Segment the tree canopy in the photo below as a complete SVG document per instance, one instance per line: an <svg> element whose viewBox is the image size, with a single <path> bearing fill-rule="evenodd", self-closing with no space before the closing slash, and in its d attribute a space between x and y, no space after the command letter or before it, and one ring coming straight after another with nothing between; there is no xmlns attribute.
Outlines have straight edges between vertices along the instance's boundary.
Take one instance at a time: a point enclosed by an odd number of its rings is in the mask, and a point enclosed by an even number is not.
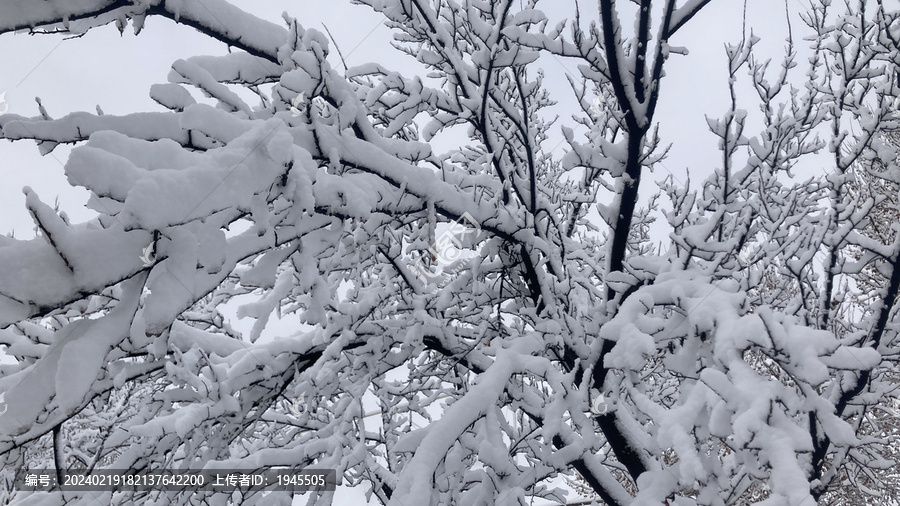
<svg viewBox="0 0 900 506"><path fill-rule="evenodd" d="M879 1L812 1L777 56L758 54L752 30L726 48L731 106L707 125L719 144L700 183L663 178L646 206L638 198L668 148L656 113L669 58L691 56L676 41L711 0L603 0L558 23L541 10L540 1L353 0L385 16L398 52L422 65L422 75L405 75L376 63L341 69L329 64L330 37L285 14L281 24L257 18L221 0L0 2L0 31L76 34L111 23L140 32L147 16L164 16L230 46L227 56L198 56L174 62L167 81L148 90L163 110L128 114L0 115L0 139L36 141L42 155L62 144L76 144L64 167L69 183L87 189L97 219L75 224L26 187L26 204L40 233L33 239L0 238L0 342L14 362L0 365L0 386L6 410L0 417L0 498L29 504L94 503L99 493L14 490L15 469L264 469L282 467L335 469L343 484L366 486L372 499L391 506L529 504L532 499L571 503L574 490L607 505L807 505L865 495L888 505L897 440L896 422L900 237L885 221L899 185L896 96L900 95L900 12ZM100 500L115 504L291 504L289 492L144 491L102 491ZM551 96L538 60L542 54L574 62L581 75L569 83L580 109L565 118L550 117ZM792 171L806 160L825 161L819 175L802 181ZM248 334L228 324L230 305L256 322ZM292 333L265 335L272 316L297 322ZM466 137L441 153L433 139L451 131ZM334 492L308 494L310 504L330 504ZM547 144L553 130L565 137L564 153ZM665 220L666 237L652 237L650 223Z"/></svg>

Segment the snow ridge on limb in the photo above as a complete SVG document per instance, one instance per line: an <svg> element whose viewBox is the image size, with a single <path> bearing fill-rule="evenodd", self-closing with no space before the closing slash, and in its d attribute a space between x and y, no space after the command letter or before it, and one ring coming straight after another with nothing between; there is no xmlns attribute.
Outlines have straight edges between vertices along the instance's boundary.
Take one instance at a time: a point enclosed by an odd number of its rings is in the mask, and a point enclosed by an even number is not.
<svg viewBox="0 0 900 506"><path fill-rule="evenodd" d="M140 270L140 264L131 258L130 252L137 257L151 236L144 231L125 232L120 226L107 229L83 229L75 233L66 233L65 248L69 253L70 266L79 268L69 269L57 249L51 243L40 237L29 241L14 241L0 249L0 259L7 267L0 276L0 291L3 309L0 313L0 326L4 327L31 317L40 316L84 297L84 293L98 293L106 287L131 277Z"/></svg>
<svg viewBox="0 0 900 506"><path fill-rule="evenodd" d="M33 5L29 5L12 2L0 5L0 33L22 30L83 33L92 28L115 22L119 22L120 30L124 29L124 20L130 19L134 22L136 34L143 28L143 18L149 15L160 15L194 28L207 35L253 55L274 62L278 61L277 50L287 39L287 32L283 27L255 17L223 0L143 0L134 2L123 0L81 0L73 2L62 0L52 0Z"/></svg>
<svg viewBox="0 0 900 506"><path fill-rule="evenodd" d="M71 21L86 18L95 18L111 13L115 13L112 19L106 19L106 23L113 21L118 10L126 10L132 14L145 7L140 4L115 0L88 0L76 2L54 1L45 2L32 6L13 2L5 3L0 7L0 31L4 32L35 28L45 26L61 24L67 29Z"/></svg>
<svg viewBox="0 0 900 506"><path fill-rule="evenodd" d="M140 274L122 283L121 302L105 316L92 320L78 320L70 323L59 330L53 344L49 346L34 366L3 377L0 381L0 387L6 394L5 399L9 406L7 415L0 419L0 427L5 435L0 452L5 452L48 431L52 427L57 426L87 405L97 394L93 391L98 377L107 374L108 355L128 335L140 298L140 293L147 274Z"/></svg>
<svg viewBox="0 0 900 506"><path fill-rule="evenodd" d="M399 486L389 504L400 506L411 503L430 503L434 487L433 478L438 464L450 450L459 437L463 435L472 424L486 415L505 389L512 375L518 373L538 373L546 367L546 362L540 358L531 356L540 346L538 342L523 340L513 349L501 350L492 364L481 376L477 385L463 398L450 407L433 426L418 445L413 457L398 478Z"/></svg>

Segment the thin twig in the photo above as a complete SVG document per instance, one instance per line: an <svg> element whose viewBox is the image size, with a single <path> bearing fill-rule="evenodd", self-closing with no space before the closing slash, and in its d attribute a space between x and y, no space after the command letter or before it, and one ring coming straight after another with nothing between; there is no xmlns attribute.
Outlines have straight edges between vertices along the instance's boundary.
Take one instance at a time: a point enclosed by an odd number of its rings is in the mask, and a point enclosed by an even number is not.
<svg viewBox="0 0 900 506"><path fill-rule="evenodd" d="M331 40L335 47L343 65L345 69L345 73L348 69L348 66L342 53L335 39L328 28L323 22L322 24Z"/></svg>

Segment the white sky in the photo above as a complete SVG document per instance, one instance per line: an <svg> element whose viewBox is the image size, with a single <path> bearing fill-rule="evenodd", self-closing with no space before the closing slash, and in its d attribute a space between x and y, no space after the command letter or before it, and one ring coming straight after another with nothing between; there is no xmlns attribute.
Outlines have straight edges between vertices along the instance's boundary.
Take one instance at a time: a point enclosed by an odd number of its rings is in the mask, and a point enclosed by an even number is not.
<svg viewBox="0 0 900 506"><path fill-rule="evenodd" d="M136 37L129 26L121 37L114 24L95 29L79 38L65 40L59 35L0 34L0 52L3 56L0 93L4 93L8 112L29 116L39 114L33 97L40 97L50 116L59 117L74 111L94 111L98 103L106 114L123 114L140 111L163 111L149 96L150 84L166 82L172 61L197 55L226 53L226 47L189 28L161 18L148 18L143 32ZM673 39L671 44L689 47L690 56L673 55L667 66L660 105L656 117L664 143L674 143L669 157L655 174L644 175L645 195L651 194L668 169L684 182L685 167L690 167L695 184L720 163L715 138L708 132L704 114L718 118L728 107L723 43L741 40L741 0L715 0ZM80 222L94 215L85 206L87 191L69 186L62 170L71 147L61 146L50 155L41 158L34 143L0 141L0 234L14 233L17 238L33 237L33 224L25 208L22 187L31 186L45 202L52 204L55 197L73 222ZM232 0L234 4L265 19L281 24L281 13L286 10L304 26L321 30L323 21L329 28L351 66L374 60L397 70L415 70L415 64L388 46L390 31L380 24L382 19L364 7L350 5L349 1ZM750 0L748 23L764 39L759 48L776 62L782 56L786 29L783 0ZM569 124L574 102L565 79L566 73L575 74L576 63L542 56L548 87L560 103L556 111L561 117L558 123ZM361 490L337 497L335 504L363 504ZM544 1L543 8L566 12L572 3ZM801 25L794 15L795 42L802 42ZM787 0L793 14L801 8L800 0ZM342 69L333 50L332 66ZM552 134L560 140L558 125ZM588 2L581 0L584 15ZM561 156L563 146L558 146L556 153ZM755 108L751 100L745 108Z"/></svg>

